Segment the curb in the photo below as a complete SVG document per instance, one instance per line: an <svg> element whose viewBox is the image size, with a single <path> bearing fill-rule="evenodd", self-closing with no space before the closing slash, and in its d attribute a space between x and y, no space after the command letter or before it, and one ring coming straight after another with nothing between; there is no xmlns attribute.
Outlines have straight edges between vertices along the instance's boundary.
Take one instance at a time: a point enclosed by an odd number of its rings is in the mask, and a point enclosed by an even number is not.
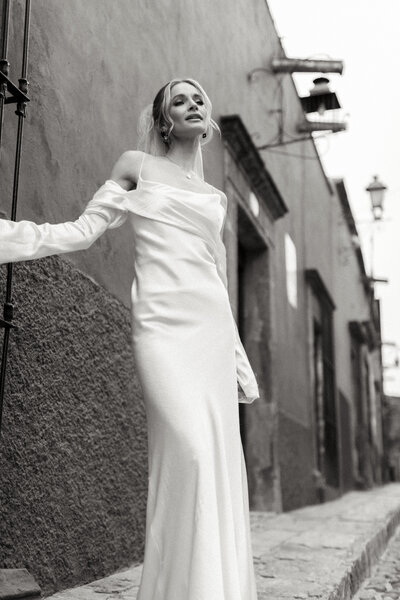
<svg viewBox="0 0 400 600"><path fill-rule="evenodd" d="M357 559L353 563L350 569L345 573L336 590L328 596L326 600L351 600L365 579L370 575L372 570L385 550L389 541L400 524L400 505L397 510L392 512L389 516L385 525L376 533L374 537L367 542L365 548Z"/></svg>

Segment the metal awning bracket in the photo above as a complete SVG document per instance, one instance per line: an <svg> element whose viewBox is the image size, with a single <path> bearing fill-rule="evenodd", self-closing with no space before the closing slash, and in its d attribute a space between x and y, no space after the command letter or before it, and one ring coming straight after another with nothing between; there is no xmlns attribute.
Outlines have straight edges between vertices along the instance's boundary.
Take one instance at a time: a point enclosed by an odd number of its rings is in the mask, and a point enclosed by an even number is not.
<svg viewBox="0 0 400 600"><path fill-rule="evenodd" d="M7 90L10 95L5 97L4 103L6 104L24 102L28 102L31 100L25 92L14 84L5 74L0 71L0 89L2 88L1 84L5 84Z"/></svg>

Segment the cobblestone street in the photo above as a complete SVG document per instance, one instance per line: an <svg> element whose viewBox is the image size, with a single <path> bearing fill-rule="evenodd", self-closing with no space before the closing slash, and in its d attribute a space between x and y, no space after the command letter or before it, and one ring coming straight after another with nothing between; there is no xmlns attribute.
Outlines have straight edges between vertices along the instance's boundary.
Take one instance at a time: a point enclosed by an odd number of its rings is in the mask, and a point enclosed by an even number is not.
<svg viewBox="0 0 400 600"><path fill-rule="evenodd" d="M400 598L400 484L392 484L362 492L351 492L336 500L280 514L256 512L251 512L252 543L257 582L258 600L386 600ZM101 594L101 600L135 600L140 580L142 565L135 564L128 568L104 578L73 589L65 590L51 596L51 600L98 600ZM376 564L376 557L382 557L372 575L354 597L354 593L369 574L368 565ZM382 554L387 546L389 551Z"/></svg>
<svg viewBox="0 0 400 600"><path fill-rule="evenodd" d="M365 581L354 598L354 600L391 600L400 598L400 527L398 527L385 552L382 556L377 565L373 568L371 576Z"/></svg>

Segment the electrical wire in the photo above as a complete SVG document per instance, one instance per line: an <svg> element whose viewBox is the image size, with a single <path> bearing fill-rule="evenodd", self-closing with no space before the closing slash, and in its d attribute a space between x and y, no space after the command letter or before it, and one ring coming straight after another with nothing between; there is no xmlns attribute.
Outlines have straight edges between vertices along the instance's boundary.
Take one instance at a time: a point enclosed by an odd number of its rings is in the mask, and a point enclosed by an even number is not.
<svg viewBox="0 0 400 600"><path fill-rule="evenodd" d="M289 112L286 105L287 99L284 93L283 88L285 77L288 73L277 74L266 68L262 68L262 71L274 76L273 79L276 83L272 95L272 106L276 106L278 94L279 94L279 109L268 110L268 114L274 116L277 125L278 131L269 141L261 146L273 145L282 141L284 136L290 140L297 140L299 136L291 134L287 131L286 126L287 116ZM273 153L310 160L318 160L328 152L330 147L328 134L324 134L314 137L310 135L310 140L313 139L316 141L321 138L326 138L328 142L326 150L321 152L317 149L317 156L313 156L302 154L298 154L285 151L280 151L273 148L263 147L262 149Z"/></svg>
<svg viewBox="0 0 400 600"><path fill-rule="evenodd" d="M308 160L319 160L318 157L292 153L291 152L287 152L271 149L264 149L266 150L273 154L277 154L286 156L291 157L300 158Z"/></svg>
<svg viewBox="0 0 400 600"><path fill-rule="evenodd" d="M318 156L313 156L302 154L293 153L285 151L276 150L273 148L264 148L263 150L270 152L270 153L282 155L290 157L300 158L308 160L315 160L319 161L321 157L325 156L329 149L329 145L328 148L323 152L318 152Z"/></svg>
<svg viewBox="0 0 400 600"><path fill-rule="evenodd" d="M330 148L330 141L327 133L313 138L309 138L316 141L321 138L325 138L328 142L327 147L323 152L317 151L317 156L306 155L302 153L294 153L286 151L277 150L274 148L264 148L261 150L277 154L293 157L306 159L311 160L320 160L320 158L326 155Z"/></svg>

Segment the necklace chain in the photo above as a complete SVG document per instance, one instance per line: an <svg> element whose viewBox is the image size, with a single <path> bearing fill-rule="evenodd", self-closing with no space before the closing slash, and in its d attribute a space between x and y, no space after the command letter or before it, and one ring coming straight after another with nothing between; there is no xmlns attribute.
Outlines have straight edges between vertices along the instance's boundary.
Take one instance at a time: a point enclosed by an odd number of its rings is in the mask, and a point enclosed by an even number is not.
<svg viewBox="0 0 400 600"><path fill-rule="evenodd" d="M186 171L181 165L169 157L167 156L165 157L171 162L177 166L184 172L186 177L189 179L191 179L194 174L195 176L195 172L192 168L190 171Z"/></svg>

